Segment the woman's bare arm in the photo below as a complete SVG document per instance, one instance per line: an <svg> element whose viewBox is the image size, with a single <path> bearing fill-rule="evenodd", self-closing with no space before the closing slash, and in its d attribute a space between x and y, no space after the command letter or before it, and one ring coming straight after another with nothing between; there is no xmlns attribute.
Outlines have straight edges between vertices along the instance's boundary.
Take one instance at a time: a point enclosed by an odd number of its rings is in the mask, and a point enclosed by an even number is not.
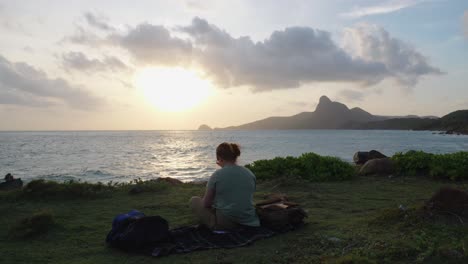
<svg viewBox="0 0 468 264"><path fill-rule="evenodd" d="M215 189L208 189L207 187L205 194L203 198L203 204L205 208L211 208L214 201L215 195Z"/></svg>

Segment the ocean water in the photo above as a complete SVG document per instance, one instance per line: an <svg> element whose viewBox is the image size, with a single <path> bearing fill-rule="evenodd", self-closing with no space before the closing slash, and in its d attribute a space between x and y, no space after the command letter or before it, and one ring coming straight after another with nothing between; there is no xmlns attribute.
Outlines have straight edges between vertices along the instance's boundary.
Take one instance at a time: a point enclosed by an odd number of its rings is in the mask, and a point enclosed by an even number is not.
<svg viewBox="0 0 468 264"><path fill-rule="evenodd" d="M27 181L36 178L60 181L69 180L79 180L93 182L127 182L138 178L146 180L161 177L174 177L186 181L207 179L216 169L215 147L222 142L238 142L241 146L241 155L238 162L243 165L259 159L268 159L278 156L297 156L306 152L313 152L323 155L335 156L350 162L355 151L376 149L387 155L392 155L396 152L411 150L421 150L434 153L447 153L459 151L468 151L468 136L441 135L426 131L389 131L367 130L264 130L262 131L91 131L69 132L0 132L0 177L9 172Z"/></svg>

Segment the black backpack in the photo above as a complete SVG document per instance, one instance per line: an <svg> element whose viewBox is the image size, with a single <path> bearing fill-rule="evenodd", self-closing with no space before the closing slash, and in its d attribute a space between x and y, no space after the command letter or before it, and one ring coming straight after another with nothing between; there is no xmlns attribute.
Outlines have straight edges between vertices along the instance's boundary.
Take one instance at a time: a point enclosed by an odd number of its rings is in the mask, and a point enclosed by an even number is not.
<svg viewBox="0 0 468 264"><path fill-rule="evenodd" d="M106 242L112 247L127 251L144 251L159 243L170 241L170 236L168 222L163 218L159 216L144 216L142 217L126 219L118 228L111 230L107 236Z"/></svg>

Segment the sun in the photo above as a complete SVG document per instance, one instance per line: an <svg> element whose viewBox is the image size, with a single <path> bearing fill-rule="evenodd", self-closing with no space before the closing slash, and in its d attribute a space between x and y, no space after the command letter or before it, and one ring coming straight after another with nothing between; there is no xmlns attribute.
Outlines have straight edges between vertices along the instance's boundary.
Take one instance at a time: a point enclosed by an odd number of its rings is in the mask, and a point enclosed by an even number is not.
<svg viewBox="0 0 468 264"><path fill-rule="evenodd" d="M210 94L212 90L212 86L210 82L202 78L197 72L183 68L146 68L136 73L134 80L136 87L142 90L143 94L147 100L160 110L172 112L180 112L194 107L206 99Z"/></svg>

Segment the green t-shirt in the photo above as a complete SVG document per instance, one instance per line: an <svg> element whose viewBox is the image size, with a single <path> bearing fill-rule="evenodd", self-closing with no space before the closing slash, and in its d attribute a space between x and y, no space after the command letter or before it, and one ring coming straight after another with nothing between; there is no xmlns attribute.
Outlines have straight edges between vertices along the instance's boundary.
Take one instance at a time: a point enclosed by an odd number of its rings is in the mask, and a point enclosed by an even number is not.
<svg viewBox="0 0 468 264"><path fill-rule="evenodd" d="M244 167L236 165L227 165L213 173L207 184L207 189L215 189L215 197L213 205L214 208L233 221L243 225L254 226L258 226L260 225L253 202L253 194L256 188L256 180L255 176L251 171Z"/></svg>

